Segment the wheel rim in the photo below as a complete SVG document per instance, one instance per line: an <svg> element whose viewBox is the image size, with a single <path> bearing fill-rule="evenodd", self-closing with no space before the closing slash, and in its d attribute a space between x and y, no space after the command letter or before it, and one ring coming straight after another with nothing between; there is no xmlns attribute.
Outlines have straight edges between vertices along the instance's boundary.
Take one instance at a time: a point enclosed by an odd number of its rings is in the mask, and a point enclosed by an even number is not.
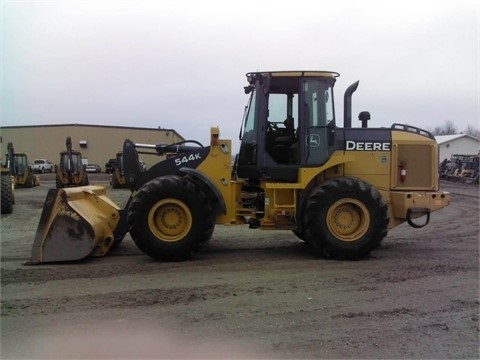
<svg viewBox="0 0 480 360"><path fill-rule="evenodd" d="M183 239L190 230L192 225L192 215L188 207L182 202L176 199L167 198L156 203L150 210L148 216L148 225L153 234L159 239L166 242L175 242Z"/></svg>
<svg viewBox="0 0 480 360"><path fill-rule="evenodd" d="M337 201L330 207L327 213L327 224L329 231L342 241L354 241L359 239L367 232L370 222L370 216L367 208L363 203L355 199L350 198L346 198Z"/></svg>

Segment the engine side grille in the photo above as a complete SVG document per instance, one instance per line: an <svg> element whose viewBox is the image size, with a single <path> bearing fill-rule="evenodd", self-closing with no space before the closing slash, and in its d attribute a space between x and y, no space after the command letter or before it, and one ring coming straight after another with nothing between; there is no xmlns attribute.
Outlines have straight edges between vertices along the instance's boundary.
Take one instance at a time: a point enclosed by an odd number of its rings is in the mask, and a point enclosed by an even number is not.
<svg viewBox="0 0 480 360"><path fill-rule="evenodd" d="M416 144L394 144L393 148L392 175L392 189L423 189L427 190L436 189L438 182L438 175L436 162L438 159L438 152L434 143ZM401 165L403 162L406 173L404 180L401 180Z"/></svg>

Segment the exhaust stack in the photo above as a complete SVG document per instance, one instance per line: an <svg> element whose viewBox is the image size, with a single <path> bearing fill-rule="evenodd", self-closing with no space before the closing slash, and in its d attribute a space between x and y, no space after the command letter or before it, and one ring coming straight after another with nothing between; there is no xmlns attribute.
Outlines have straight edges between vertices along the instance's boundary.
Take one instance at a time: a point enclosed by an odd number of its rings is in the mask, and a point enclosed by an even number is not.
<svg viewBox="0 0 480 360"><path fill-rule="evenodd" d="M351 100L353 92L355 92L359 84L359 81L356 81L356 82L350 85L346 90L344 96L344 128L351 128L352 126L352 100Z"/></svg>

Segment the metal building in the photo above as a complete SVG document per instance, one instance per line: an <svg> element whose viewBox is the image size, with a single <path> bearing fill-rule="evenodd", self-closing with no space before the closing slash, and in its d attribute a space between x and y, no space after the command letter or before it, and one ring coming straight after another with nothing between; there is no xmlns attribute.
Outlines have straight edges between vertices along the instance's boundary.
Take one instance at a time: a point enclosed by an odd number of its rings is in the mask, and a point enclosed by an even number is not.
<svg viewBox="0 0 480 360"><path fill-rule="evenodd" d="M439 146L439 159L440 163L443 159L450 159L452 155L458 154L469 155L475 155L480 154L480 140L472 136L465 134L458 134L454 135L444 135L434 136Z"/></svg>
<svg viewBox="0 0 480 360"><path fill-rule="evenodd" d="M29 162L36 158L47 159L56 165L59 161L59 153L66 149L66 138L71 137L73 149L81 151L82 157L92 164L99 164L104 172L105 163L111 158L115 158L117 152L122 151L124 140L128 138L137 143L156 144L162 143L169 144L185 140L174 129L129 127L77 124L59 124L54 125L10 126L0 127L0 137L2 162L6 161L3 157L7 150L7 143L12 141L15 151L27 153ZM145 162L148 167L158 162L154 155L142 155L141 160Z"/></svg>

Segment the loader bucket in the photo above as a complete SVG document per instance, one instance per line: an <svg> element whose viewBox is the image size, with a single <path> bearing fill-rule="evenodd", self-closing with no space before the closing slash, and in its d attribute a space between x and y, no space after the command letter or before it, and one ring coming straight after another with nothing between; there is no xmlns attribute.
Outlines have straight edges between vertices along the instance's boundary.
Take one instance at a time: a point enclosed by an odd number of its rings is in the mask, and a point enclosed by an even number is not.
<svg viewBox="0 0 480 360"><path fill-rule="evenodd" d="M71 261L79 260L89 256L104 256L114 244L114 231L120 219L120 208L106 196L106 190L104 186L88 186L59 189L50 189L47 195L33 244L31 259L25 264L30 265L48 262Z"/></svg>

